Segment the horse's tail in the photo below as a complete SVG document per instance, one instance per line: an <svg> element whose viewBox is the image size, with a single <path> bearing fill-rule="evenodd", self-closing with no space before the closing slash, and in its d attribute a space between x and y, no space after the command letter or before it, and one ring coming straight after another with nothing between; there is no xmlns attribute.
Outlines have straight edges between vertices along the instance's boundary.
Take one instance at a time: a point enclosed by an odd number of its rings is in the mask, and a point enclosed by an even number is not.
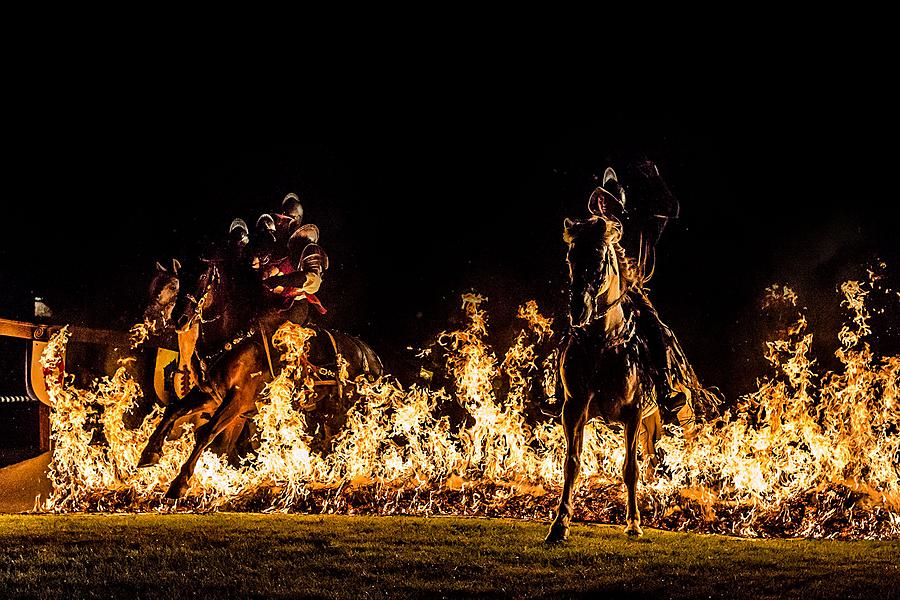
<svg viewBox="0 0 900 600"><path fill-rule="evenodd" d="M351 336L351 338L359 348L363 359L363 373L368 379L373 380L380 378L384 373L384 367L380 358L368 344L358 338Z"/></svg>

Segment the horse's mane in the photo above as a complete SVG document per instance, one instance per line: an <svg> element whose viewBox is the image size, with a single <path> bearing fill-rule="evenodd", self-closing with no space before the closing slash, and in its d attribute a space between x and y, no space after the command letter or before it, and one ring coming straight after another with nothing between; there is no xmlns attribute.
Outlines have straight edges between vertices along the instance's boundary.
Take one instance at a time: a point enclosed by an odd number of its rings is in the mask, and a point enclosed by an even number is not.
<svg viewBox="0 0 900 600"><path fill-rule="evenodd" d="M613 242L612 246L615 252L620 268L620 273L627 287L633 287L638 281L634 261L626 256L624 249L618 242Z"/></svg>

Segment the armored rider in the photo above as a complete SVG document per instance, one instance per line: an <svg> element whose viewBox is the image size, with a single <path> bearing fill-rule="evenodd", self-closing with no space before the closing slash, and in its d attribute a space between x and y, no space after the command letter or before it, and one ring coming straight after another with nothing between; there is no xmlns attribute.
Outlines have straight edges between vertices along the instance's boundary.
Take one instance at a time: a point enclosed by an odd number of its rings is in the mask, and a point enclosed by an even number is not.
<svg viewBox="0 0 900 600"><path fill-rule="evenodd" d="M231 222L225 247L216 249L217 257L237 287L243 290L244 302L252 306L243 317L247 322L233 324L233 336L245 329L260 327L266 339L286 320L302 325L308 321L309 306L313 304L322 314L327 311L315 295L321 286L323 276L329 265L327 256L319 244L319 228L313 224L303 224L303 207L297 195L291 192L285 196L277 213L259 215L252 233L243 219L237 218ZM196 327L178 332L180 359L174 382L182 395L205 377L203 365L195 351L199 331Z"/></svg>
<svg viewBox="0 0 900 600"><path fill-rule="evenodd" d="M654 163L646 161L632 168L632 187L642 192L640 205L626 212L626 194L613 168L607 168L603 175L602 182L589 197L588 208L590 213L610 221L623 232L621 243L636 275L637 283L627 292L637 326L646 344L653 369L658 402L666 420L679 420L684 426L693 421L693 412L689 404L691 389L701 388L673 332L661 320L644 286L653 275L656 244L668 220L678 216L678 204L661 179Z"/></svg>
<svg viewBox="0 0 900 600"><path fill-rule="evenodd" d="M321 287L324 274L329 265L328 257L319 244L319 229L315 224L303 224L303 208L297 196L292 193L286 196L282 202L281 212L274 215L263 214L258 220L252 244L251 266L257 274L262 287L263 303L260 319L270 333L282 323L288 320L301 325L308 321L309 305L315 306L322 315L326 310L315 294Z"/></svg>

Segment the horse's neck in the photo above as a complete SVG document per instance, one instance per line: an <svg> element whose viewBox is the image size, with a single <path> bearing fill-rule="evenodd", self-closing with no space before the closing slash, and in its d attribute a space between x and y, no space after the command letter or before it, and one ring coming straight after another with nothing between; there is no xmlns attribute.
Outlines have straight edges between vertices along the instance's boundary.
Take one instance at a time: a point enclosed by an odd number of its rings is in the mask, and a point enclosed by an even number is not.
<svg viewBox="0 0 900 600"><path fill-rule="evenodd" d="M215 321L205 325L209 330L209 335L213 337L227 337L235 335L236 330L252 326L253 317L256 316L256 309L261 299L257 296L258 290L253 287L255 280L249 280L240 273L235 272L226 265L225 269L219 269L219 279L214 288L213 303L209 311L211 316L217 317Z"/></svg>

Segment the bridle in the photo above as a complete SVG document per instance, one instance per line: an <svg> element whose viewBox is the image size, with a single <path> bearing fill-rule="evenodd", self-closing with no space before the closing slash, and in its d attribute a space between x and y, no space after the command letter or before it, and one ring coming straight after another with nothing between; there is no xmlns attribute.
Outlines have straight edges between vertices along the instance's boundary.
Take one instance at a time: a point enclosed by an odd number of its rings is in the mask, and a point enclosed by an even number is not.
<svg viewBox="0 0 900 600"><path fill-rule="evenodd" d="M189 307L186 312L189 312L190 316L185 329L190 328L198 319L201 324L209 323L221 318L221 314L205 320L203 316L204 307L213 291L214 286L220 282L221 276L217 266L214 262L207 260L203 260L210 266L202 277L205 282L198 298L191 294L186 294L185 297Z"/></svg>

